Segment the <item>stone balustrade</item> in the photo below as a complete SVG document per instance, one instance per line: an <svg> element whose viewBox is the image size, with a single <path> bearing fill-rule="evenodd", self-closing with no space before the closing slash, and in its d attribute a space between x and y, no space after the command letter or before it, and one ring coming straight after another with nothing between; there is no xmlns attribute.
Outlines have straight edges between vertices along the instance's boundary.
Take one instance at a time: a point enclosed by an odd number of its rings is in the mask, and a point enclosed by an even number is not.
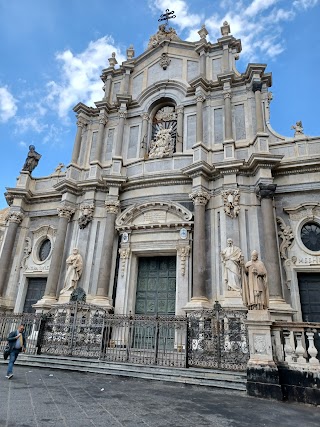
<svg viewBox="0 0 320 427"><path fill-rule="evenodd" d="M320 323L304 322L291 322L293 323L276 322L271 327L273 354L276 363L284 363L297 369L305 369L320 370Z"/></svg>

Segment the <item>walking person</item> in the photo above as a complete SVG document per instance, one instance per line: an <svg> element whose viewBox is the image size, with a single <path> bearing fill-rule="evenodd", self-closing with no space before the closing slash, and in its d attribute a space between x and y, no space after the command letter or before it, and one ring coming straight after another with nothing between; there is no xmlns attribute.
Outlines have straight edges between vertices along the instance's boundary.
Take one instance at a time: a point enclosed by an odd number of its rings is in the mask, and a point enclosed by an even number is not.
<svg viewBox="0 0 320 427"><path fill-rule="evenodd" d="M9 334L7 340L9 344L9 360L6 378L11 379L13 376L13 366L20 352L25 352L26 346L25 332L24 331L25 327L22 323L21 325L19 325L17 330L14 331Z"/></svg>

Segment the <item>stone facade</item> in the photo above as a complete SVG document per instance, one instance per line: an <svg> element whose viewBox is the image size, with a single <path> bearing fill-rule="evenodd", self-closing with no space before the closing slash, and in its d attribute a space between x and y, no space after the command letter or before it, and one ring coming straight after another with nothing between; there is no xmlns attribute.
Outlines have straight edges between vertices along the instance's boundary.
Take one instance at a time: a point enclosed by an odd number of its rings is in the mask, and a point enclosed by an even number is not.
<svg viewBox="0 0 320 427"><path fill-rule="evenodd" d="M38 311L46 310L59 301L66 273L66 259L75 247L83 257L83 269L78 285L85 290L88 302L93 302L121 314L135 311L139 258L169 256L176 258L175 313L182 314L189 310L211 307L217 299L224 306L245 309L239 293L228 290L224 282L221 253L229 237L241 250L246 263L252 251L257 249L270 277L270 315L273 320L302 320L298 277L300 272L318 273L320 263L320 246L307 247L301 233L308 233L308 224L316 234L320 225L320 181L319 166L320 138L307 136L296 125L294 137L288 138L277 134L270 125L271 75L264 64L249 64L244 74L236 70L236 61L241 50L241 42L231 35L229 25L225 22L221 29L222 36L214 43L206 41L206 28L199 30L199 42L180 41L173 29L166 32L162 25L156 35L152 36L147 50L136 58L133 47L128 48L126 61L117 69L115 54L109 60L109 66L101 72L105 95L92 108L80 103L73 107L77 117L76 137L70 163L64 171L42 178L33 178L28 171L21 171L15 188L7 188L8 209L0 217L0 310L24 311L30 279L46 278L46 286L34 307Z"/></svg>

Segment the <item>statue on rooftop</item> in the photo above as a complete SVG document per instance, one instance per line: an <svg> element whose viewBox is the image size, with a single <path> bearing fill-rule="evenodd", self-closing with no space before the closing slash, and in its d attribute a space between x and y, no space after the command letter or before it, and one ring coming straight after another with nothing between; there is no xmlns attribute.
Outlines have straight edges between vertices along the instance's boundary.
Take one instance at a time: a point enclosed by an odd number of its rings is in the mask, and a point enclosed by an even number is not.
<svg viewBox="0 0 320 427"><path fill-rule="evenodd" d="M35 147L34 145L30 145L29 147L29 151L26 160L22 169L24 171L32 172L38 164L39 161L41 157L41 155L35 151Z"/></svg>
<svg viewBox="0 0 320 427"><path fill-rule="evenodd" d="M158 31L155 35L151 36L148 45L148 49L150 48L154 48L160 44L163 40L180 40L174 28L170 27L166 29L166 24L160 24L159 27Z"/></svg>
<svg viewBox="0 0 320 427"><path fill-rule="evenodd" d="M291 129L294 129L295 131L294 135L295 137L299 135L304 135L302 121L298 121L297 120L296 125L291 126Z"/></svg>

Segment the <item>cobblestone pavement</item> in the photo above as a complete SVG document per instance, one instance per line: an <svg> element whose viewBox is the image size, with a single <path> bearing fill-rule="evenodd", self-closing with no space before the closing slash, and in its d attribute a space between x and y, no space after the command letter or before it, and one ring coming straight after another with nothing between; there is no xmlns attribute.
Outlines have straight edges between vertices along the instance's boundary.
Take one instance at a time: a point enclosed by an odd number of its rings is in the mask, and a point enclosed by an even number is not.
<svg viewBox="0 0 320 427"><path fill-rule="evenodd" d="M320 408L299 404L286 403L266 400L249 397L240 392L154 381L143 380L105 375L57 370L46 368L36 368L15 366L13 379L5 379L5 366L1 364L0 391L0 426L15 427L53 426L58 427L122 426L131 427L145 426L156 427L190 427L216 426L221 427L271 426L284 427L320 427Z"/></svg>

